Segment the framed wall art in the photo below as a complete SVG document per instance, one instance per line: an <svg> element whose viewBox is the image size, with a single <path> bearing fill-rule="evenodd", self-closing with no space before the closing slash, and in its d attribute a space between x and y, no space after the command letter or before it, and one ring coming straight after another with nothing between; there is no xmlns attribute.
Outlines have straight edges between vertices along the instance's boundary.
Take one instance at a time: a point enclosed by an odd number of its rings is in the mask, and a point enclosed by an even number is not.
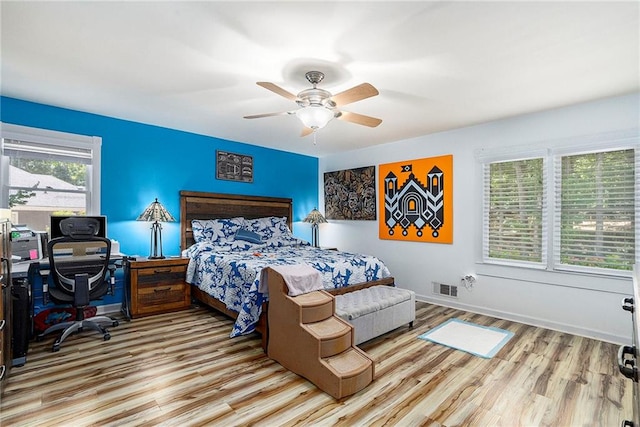
<svg viewBox="0 0 640 427"><path fill-rule="evenodd" d="M379 221L379 238L384 239L439 243L453 243L453 155L446 155L438 157L419 159L379 165L379 203L381 215Z"/></svg>
<svg viewBox="0 0 640 427"><path fill-rule="evenodd" d="M376 220L376 198L375 165L366 167L330 172L325 172L324 177L325 211L325 215L326 219L341 220Z"/></svg>
<svg viewBox="0 0 640 427"><path fill-rule="evenodd" d="M217 150L216 153L216 179L253 183L253 160L252 156L238 154Z"/></svg>

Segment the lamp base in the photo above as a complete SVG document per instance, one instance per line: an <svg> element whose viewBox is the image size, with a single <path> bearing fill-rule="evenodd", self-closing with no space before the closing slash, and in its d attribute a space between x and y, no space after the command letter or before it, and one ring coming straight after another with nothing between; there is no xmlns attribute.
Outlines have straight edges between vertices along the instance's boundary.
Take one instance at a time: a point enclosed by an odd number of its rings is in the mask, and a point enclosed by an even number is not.
<svg viewBox="0 0 640 427"><path fill-rule="evenodd" d="M162 250L162 237L161 232L162 228L160 223L156 220L151 227L152 232L151 235L151 246L150 255L146 258L151 259L164 259L165 257Z"/></svg>
<svg viewBox="0 0 640 427"><path fill-rule="evenodd" d="M318 246L319 248L319 228L317 224L313 224L312 227L312 246L317 248Z"/></svg>

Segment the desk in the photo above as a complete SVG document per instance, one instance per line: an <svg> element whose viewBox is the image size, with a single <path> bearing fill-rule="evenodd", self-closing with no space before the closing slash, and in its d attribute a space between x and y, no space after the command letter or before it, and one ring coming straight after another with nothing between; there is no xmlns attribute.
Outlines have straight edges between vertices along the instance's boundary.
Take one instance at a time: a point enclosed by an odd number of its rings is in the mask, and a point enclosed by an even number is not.
<svg viewBox="0 0 640 427"><path fill-rule="evenodd" d="M49 258L18 262L12 265L12 277L14 284L18 283L29 288L29 294L31 301L31 316L37 315L41 311L47 308L55 307L55 304L44 300L43 285L43 277L48 276L49 264ZM111 304L117 304L121 306L124 297L122 273L116 273L116 281L113 295L105 295L101 301L93 305L100 306ZM124 255L120 253L111 254L110 261L110 265L115 266L119 271L122 266L122 262ZM93 259L101 255L89 255L85 257L73 257L74 261L80 258ZM46 286L54 286L49 279ZM112 311L119 311L119 307Z"/></svg>
<svg viewBox="0 0 640 427"><path fill-rule="evenodd" d="M43 293L44 277L48 280L49 258L26 261L12 263L12 290L14 307L20 306L20 310L15 310L16 315L19 312L24 314L14 316L13 327L14 338L13 343L14 366L22 366L26 361L26 355L29 339L34 335L34 323L32 318L45 309L60 307L50 301L45 302ZM125 256L120 253L111 253L110 264L116 267L116 280L113 291L113 295L105 295L102 300L91 304L99 307L108 308L102 312L118 312L122 306L124 295L124 281L121 263ZM101 255L90 255L82 258L89 260ZM74 257L75 262L80 257ZM105 306L115 305L115 308Z"/></svg>
<svg viewBox="0 0 640 427"><path fill-rule="evenodd" d="M12 263L12 278L28 278L29 269L32 264L38 263L41 270L49 270L49 260L50 259L46 258L32 260L22 261ZM112 262L115 264L120 261L122 261L125 255L121 253L112 253L110 257L110 263ZM88 255L87 258L99 256L100 255Z"/></svg>

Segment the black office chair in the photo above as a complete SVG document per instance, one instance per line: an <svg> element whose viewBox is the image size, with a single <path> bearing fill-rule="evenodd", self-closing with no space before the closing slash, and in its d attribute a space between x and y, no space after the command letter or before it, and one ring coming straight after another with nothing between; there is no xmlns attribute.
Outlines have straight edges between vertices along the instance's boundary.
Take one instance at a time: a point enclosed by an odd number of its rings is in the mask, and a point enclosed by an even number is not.
<svg viewBox="0 0 640 427"><path fill-rule="evenodd" d="M42 339L45 335L57 331L63 331L53 344L53 352L58 351L62 342L71 334L77 332L82 332L85 327L101 332L105 341L110 339L110 334L102 325L107 323L118 327L118 321L108 316L96 316L85 318L85 308L89 306L91 301L99 299L108 292L110 285L107 276L111 251L111 240L96 236L100 227L99 222L94 218L80 217L71 217L61 221L60 226L63 237L52 239L47 245L50 265L50 271L55 287L49 288L49 295L56 304L72 304L75 310L75 320L58 323L46 329L37 339Z"/></svg>

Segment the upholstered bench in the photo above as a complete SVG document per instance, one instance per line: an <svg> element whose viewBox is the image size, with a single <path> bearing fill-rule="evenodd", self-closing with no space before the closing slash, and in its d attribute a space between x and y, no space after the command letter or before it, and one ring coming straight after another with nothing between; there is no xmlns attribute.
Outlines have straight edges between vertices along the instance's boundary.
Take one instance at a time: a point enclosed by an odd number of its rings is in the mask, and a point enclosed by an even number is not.
<svg viewBox="0 0 640 427"><path fill-rule="evenodd" d="M335 296L335 314L353 325L355 332L354 341L356 345L369 340L406 324L412 326L415 319L415 293L409 290L383 285L379 285Z"/></svg>

